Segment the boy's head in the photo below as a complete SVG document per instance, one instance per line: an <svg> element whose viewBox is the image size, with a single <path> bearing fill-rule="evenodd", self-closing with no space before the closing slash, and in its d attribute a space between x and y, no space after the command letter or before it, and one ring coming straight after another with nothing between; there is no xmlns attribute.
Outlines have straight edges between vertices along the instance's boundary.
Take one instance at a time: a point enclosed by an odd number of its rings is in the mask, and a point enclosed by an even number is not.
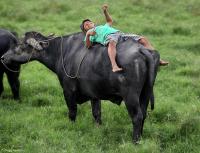
<svg viewBox="0 0 200 153"><path fill-rule="evenodd" d="M90 29L95 27L95 25L90 19L87 19L83 20L81 25L80 26L81 30L85 33Z"/></svg>

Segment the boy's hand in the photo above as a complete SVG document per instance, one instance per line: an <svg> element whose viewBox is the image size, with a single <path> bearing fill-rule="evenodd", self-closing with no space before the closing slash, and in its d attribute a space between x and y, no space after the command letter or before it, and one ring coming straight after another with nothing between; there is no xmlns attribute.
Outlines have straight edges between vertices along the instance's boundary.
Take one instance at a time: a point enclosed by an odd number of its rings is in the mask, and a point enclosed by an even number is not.
<svg viewBox="0 0 200 153"><path fill-rule="evenodd" d="M102 10L105 11L108 9L108 5L106 4L105 3L102 7Z"/></svg>
<svg viewBox="0 0 200 153"><path fill-rule="evenodd" d="M96 34L97 33L93 30L95 29L91 29L87 31L86 36L86 47L89 48L91 47L92 43L90 41L90 36L92 36Z"/></svg>
<svg viewBox="0 0 200 153"><path fill-rule="evenodd" d="M113 22L113 21L108 11L108 5L106 4L105 3L102 7L102 9L106 19L106 21L111 27Z"/></svg>
<svg viewBox="0 0 200 153"><path fill-rule="evenodd" d="M92 28L90 31L89 29L86 33L86 36L91 36L96 34L94 30Z"/></svg>
<svg viewBox="0 0 200 153"><path fill-rule="evenodd" d="M91 44L86 44L86 48L88 48L88 50L91 46Z"/></svg>

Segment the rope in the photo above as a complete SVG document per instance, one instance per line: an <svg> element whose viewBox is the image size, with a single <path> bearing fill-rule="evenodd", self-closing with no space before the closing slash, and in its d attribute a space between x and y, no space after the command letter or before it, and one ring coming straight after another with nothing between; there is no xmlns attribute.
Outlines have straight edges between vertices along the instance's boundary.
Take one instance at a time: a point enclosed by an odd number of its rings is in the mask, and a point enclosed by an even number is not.
<svg viewBox="0 0 200 153"><path fill-rule="evenodd" d="M65 75L70 78L73 79L77 78L78 76L79 71L82 63L87 54L87 50L85 53L78 66L77 72L76 72L74 76L70 75L66 72L66 69L64 65L64 61L63 50L63 36L61 36L61 44L60 49L61 47L61 53L62 65ZM95 17L95 23L96 21L97 25L100 20L101 15L102 17L102 12L100 8L99 10L99 14L95 16L97 17Z"/></svg>
<svg viewBox="0 0 200 153"><path fill-rule="evenodd" d="M72 79L74 79L78 77L79 70L83 61L87 54L87 50L85 53L82 59L81 58L81 62L79 63L77 71L74 76L69 75L66 71L64 64L63 48L63 38L61 35L61 41L60 45L61 43L60 49L61 47L61 53L62 65L64 72L66 76Z"/></svg>
<svg viewBox="0 0 200 153"><path fill-rule="evenodd" d="M18 70L13 70L11 69L1 60L2 63L6 69L10 71L16 73L21 71Z"/></svg>
<svg viewBox="0 0 200 153"><path fill-rule="evenodd" d="M2 59L1 62L7 70L11 71L12 72L17 73L21 71L19 70L13 70L6 65L3 61ZM32 58L33 51L34 50L32 50L31 54L26 63L25 66L29 63L27 62L30 62L31 56Z"/></svg>
<svg viewBox="0 0 200 153"><path fill-rule="evenodd" d="M64 61L63 48L63 36L55 36L57 37L53 37L45 40L39 41L37 42L47 42L49 46L49 41L53 40L57 38L61 38L60 48L61 52L62 67L66 76L72 79L74 79L78 77L79 70L81 65L83 61L86 56L87 52L86 51L82 59L81 58L81 62L79 63L77 71L75 75L74 76L70 75L66 72L66 69L64 65Z"/></svg>
<svg viewBox="0 0 200 153"><path fill-rule="evenodd" d="M19 70L13 70L6 65L3 61L2 59L1 62L7 70L11 71L12 72L17 73L21 71ZM16 38L16 36L9 31L8 32L11 36L12 34L12 38L13 36L16 41L17 41L18 45L21 45ZM30 60L32 56L33 52L33 49L31 53L31 54L27 61L25 65L27 65L27 64ZM2 57L3 57L3 56L2 55Z"/></svg>
<svg viewBox="0 0 200 153"><path fill-rule="evenodd" d="M100 24L100 18L103 16L102 11L99 7L98 12L97 16L96 14L94 20L95 26Z"/></svg>

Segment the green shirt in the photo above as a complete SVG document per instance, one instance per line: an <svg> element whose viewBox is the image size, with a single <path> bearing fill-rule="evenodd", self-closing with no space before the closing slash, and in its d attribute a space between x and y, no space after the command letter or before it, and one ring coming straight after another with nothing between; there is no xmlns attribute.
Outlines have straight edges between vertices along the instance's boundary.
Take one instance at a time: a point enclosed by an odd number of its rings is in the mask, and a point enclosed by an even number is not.
<svg viewBox="0 0 200 153"><path fill-rule="evenodd" d="M119 30L116 29L111 27L107 22L105 25L100 25L95 27L95 28L89 30L93 30L97 33L93 36L90 36L90 41L93 42L102 43L100 44L105 45L106 43L106 39L109 34L115 33L119 31ZM84 40L85 42L86 40L86 36Z"/></svg>

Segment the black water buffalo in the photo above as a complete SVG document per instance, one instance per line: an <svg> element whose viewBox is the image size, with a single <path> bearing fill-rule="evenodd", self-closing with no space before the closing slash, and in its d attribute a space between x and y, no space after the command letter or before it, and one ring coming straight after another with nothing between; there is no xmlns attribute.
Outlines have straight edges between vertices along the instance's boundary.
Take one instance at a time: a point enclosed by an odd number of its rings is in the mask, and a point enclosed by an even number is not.
<svg viewBox="0 0 200 153"><path fill-rule="evenodd" d="M92 48L88 49L83 45L84 33L77 33L62 37L48 38L37 32L26 32L22 45L14 50L10 50L3 56L2 60L6 63L13 61L17 62L21 64L26 63L28 59L37 60L45 65L57 74L64 93L65 98L69 111L69 118L74 122L76 118L77 108L77 104L81 104L91 99L96 100L100 99L105 100L109 100L119 105L123 99L133 124L133 141L137 143L142 133L144 121L146 116L147 107L150 99L155 100L152 98L153 92L153 88L160 57L157 51L149 51L135 41L128 39L125 41L121 38L120 42L117 46L117 61L119 66L123 68L123 72L117 73L113 73L107 52L107 48L99 44L94 45ZM96 110L99 110L98 106Z"/></svg>
<svg viewBox="0 0 200 153"><path fill-rule="evenodd" d="M7 65L8 66L4 66L3 63L0 62L0 97L4 89L3 84L3 74L6 73L8 80L9 83L13 94L14 99L19 99L19 91L20 83L18 77L19 77L20 65L16 63L12 63ZM9 31L2 29L0 29L0 57L10 49L15 48L17 45L18 40L17 39L15 35Z"/></svg>

